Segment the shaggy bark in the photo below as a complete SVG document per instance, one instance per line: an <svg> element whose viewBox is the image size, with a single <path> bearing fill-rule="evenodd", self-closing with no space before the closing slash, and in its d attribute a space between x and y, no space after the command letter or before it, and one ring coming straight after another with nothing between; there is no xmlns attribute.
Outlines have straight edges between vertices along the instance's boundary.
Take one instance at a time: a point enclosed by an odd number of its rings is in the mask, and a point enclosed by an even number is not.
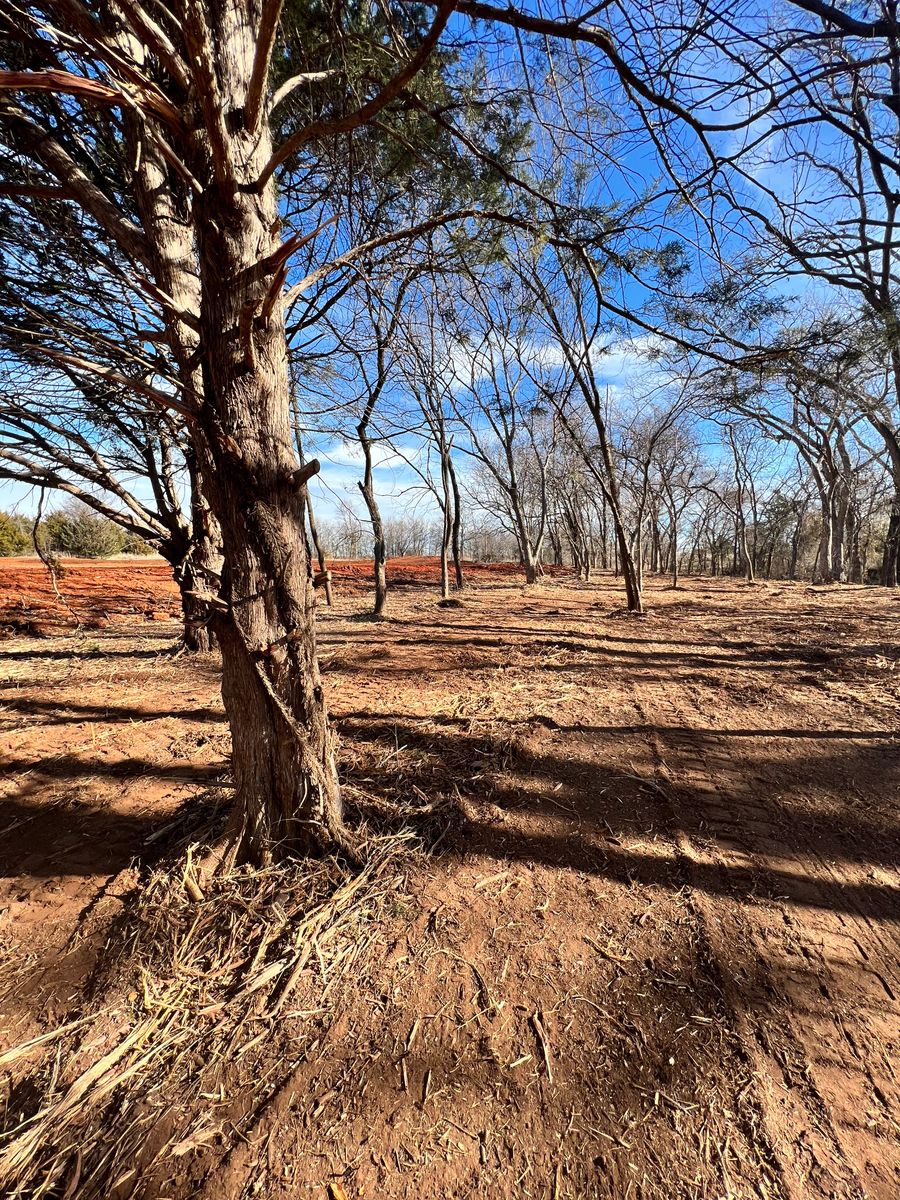
<svg viewBox="0 0 900 1200"><path fill-rule="evenodd" d="M273 151L268 131L225 133L217 170L222 179L199 199L200 337L203 348L203 401L197 420L198 465L207 497L221 528L224 556L221 597L228 610L213 617L223 656L223 697L232 732L232 761L240 815L239 854L259 863L273 853L305 852L341 837L341 800L316 651L313 584L304 536L305 482L295 482L299 466L290 435L290 397L280 269L285 257L274 185L257 183ZM240 22L240 5L231 4L217 14L221 95L236 98L246 94L254 50L249 11Z"/></svg>

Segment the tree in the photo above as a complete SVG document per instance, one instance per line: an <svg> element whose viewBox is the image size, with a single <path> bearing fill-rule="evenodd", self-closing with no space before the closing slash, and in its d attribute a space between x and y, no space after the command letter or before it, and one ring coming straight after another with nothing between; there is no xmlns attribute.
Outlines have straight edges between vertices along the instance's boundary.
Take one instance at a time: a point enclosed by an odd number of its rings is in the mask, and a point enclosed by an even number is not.
<svg viewBox="0 0 900 1200"><path fill-rule="evenodd" d="M340 325L330 322L334 340L333 355L329 356L329 375L333 385L339 369L332 360L340 357L346 361L347 387L349 394L337 410L339 421L349 420L361 450L363 461L363 477L358 483L372 529L374 598L372 617L377 621L383 618L388 596L386 569L387 550L384 524L375 487L375 452L378 438L373 428L377 410L390 381L396 353L395 343L402 309L403 296L409 284L409 276L405 275L393 288L391 279L385 280L377 290L370 279L364 276L357 286L356 304ZM331 397L326 406L330 413L335 406ZM332 432L344 436L340 423Z"/></svg>
<svg viewBox="0 0 900 1200"><path fill-rule="evenodd" d="M0 511L0 557L7 557L16 556L27 552L31 547L31 537L27 520L19 515Z"/></svg>
<svg viewBox="0 0 900 1200"><path fill-rule="evenodd" d="M854 424L862 419L862 415L842 405L831 392L810 385L810 380L802 374L787 380L788 407L780 410L771 397L735 396L733 407L735 411L751 418L768 437L793 444L810 474L819 497L821 521L821 533L815 575L821 582L840 582L846 578L846 554L853 537L855 467L848 442Z"/></svg>
<svg viewBox="0 0 900 1200"><path fill-rule="evenodd" d="M69 368L64 373L29 365L27 352L23 364L9 364L0 374L0 477L67 495L94 512L98 520L118 527L122 547L127 538L141 539L169 562L179 589L184 620L183 643L188 650L210 650L214 644L207 605L199 596L218 580L219 550L215 527L200 493L181 424L168 414L135 406L133 394L115 383L100 380Z"/></svg>
<svg viewBox="0 0 900 1200"><path fill-rule="evenodd" d="M608 398L597 378L597 364L605 349L603 293L596 265L584 253L571 257L562 254L548 264L530 264L521 256L518 261L524 283L538 307L565 371L557 380L545 377L540 386L546 401L550 403L601 491L611 517L625 589L628 611L643 612L639 566L635 559L633 542L628 536L620 488L619 470L608 427ZM589 434L577 414L580 409L589 415L592 428Z"/></svg>
<svg viewBox="0 0 900 1200"><path fill-rule="evenodd" d="M62 206L79 208L97 257L108 258L136 294L159 310L181 389L178 398L150 382L142 386L143 396L184 421L203 492L221 529L224 559L219 592L205 593L223 659L223 697L231 728L238 819L234 833L237 854L260 862L275 854L348 844L342 825L340 793L316 652L312 579L303 536L305 489L313 464L301 468L293 445L285 311L319 279L373 250L351 242L299 280L289 281L291 254L324 234L310 222L283 237L281 214L309 210L326 194L319 153L386 114L429 61L453 9L443 0L431 24L399 5L390 16L395 37L372 36L373 56L333 63L348 49L342 23L354 15L321 12L321 27L289 55L278 46L280 0L182 0L171 9L157 4L89 7L61 0L4 21L7 48L0 80L0 129L6 147L4 195L51 225ZM274 55L276 76L295 56L303 67L273 91L268 86ZM288 176L299 184L293 199L286 191Z"/></svg>
<svg viewBox="0 0 900 1200"><path fill-rule="evenodd" d="M441 513L439 548L442 599L447 600L450 594L449 562L452 554L456 590L462 590L464 583L461 546L462 498L453 450L455 411L450 363L452 355L443 330L438 280L433 272L425 275L409 293L408 313L402 329L403 339L399 365L404 389L414 400L414 409L421 417L421 432L426 447L424 467L414 460L407 460L434 498ZM437 470L433 470L432 455L437 459Z"/></svg>
<svg viewBox="0 0 900 1200"><path fill-rule="evenodd" d="M120 527L114 522L95 513L88 507L77 501L70 501L65 508L49 514L41 524L38 535L48 550L53 554L64 553L79 557L94 558L107 558L121 552L124 546L125 537Z"/></svg>
<svg viewBox="0 0 900 1200"><path fill-rule="evenodd" d="M489 270L451 304L448 296L439 308L446 334L442 344L432 341L432 358L425 371L432 396L423 402L436 420L445 403L466 434L457 447L477 464L476 486L479 500L515 538L527 585L536 583L541 573L541 560L548 519L547 469L556 436L552 423L547 420L546 405L528 370L528 324L513 277ZM446 432L438 437L444 444L441 460L443 477L450 450ZM445 486L445 514L449 511L450 489L449 478ZM438 313L428 319L433 330L438 321Z"/></svg>

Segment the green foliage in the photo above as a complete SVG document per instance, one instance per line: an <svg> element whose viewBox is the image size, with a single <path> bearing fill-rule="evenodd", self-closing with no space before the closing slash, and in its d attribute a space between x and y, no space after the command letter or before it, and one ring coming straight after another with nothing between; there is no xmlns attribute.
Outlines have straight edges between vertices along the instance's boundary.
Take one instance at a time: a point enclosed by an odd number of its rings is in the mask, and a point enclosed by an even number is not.
<svg viewBox="0 0 900 1200"><path fill-rule="evenodd" d="M48 515L41 525L41 542L51 553L63 553L79 557L94 558L110 557L123 551L126 539L124 531L112 521L95 513L82 504L74 504Z"/></svg>
<svg viewBox="0 0 900 1200"><path fill-rule="evenodd" d="M156 547L145 539L134 534L125 534L121 550L122 553L141 556L148 556L156 553Z"/></svg>
<svg viewBox="0 0 900 1200"><path fill-rule="evenodd" d="M531 134L521 97L508 91L493 95L489 67L481 53L465 51L456 39L452 46L442 43L401 93L379 113L378 120L356 129L352 138L313 141L298 152L307 186L337 195L350 195L357 223L365 216L369 236L454 208L500 206L507 189L505 169L528 158ZM388 0L385 4L351 3L336 7L318 0L286 0L269 82L274 90L298 73L313 80L293 92L275 113L279 140L304 127L325 127L353 115L403 68L428 35L435 16L432 6ZM470 248L471 232L462 227L443 231L437 242L452 254L454 240ZM481 229L473 244L477 250L490 237ZM480 154L465 145L468 139L480 146ZM328 144L327 159L320 152Z"/></svg>
<svg viewBox="0 0 900 1200"><path fill-rule="evenodd" d="M26 553L32 548L32 543L29 522L23 517L5 512L0 512L0 557L8 557Z"/></svg>

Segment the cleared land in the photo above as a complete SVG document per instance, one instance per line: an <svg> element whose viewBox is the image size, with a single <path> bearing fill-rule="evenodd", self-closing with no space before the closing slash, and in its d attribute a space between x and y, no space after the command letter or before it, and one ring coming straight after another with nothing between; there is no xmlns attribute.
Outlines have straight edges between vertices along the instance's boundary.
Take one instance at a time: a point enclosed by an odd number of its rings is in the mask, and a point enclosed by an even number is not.
<svg viewBox="0 0 900 1200"><path fill-rule="evenodd" d="M192 900L184 846L202 838L228 785L227 749L215 660L166 656L177 634L177 597L159 564L73 567L62 590L93 630L64 631L36 564L0 563L0 625L50 636L6 638L0 679L3 779L0 789L0 1064L5 1092L4 1178L71 1197L368 1197L851 1198L900 1196L898 837L900 654L897 596L879 589L693 580L676 592L651 583L647 618L626 618L611 578L585 587L561 578L529 590L501 571L483 571L459 608L438 608L424 562L396 565L390 621L372 625L358 579L321 618L322 650L351 815L371 830L374 863L361 879L335 862L216 884Z"/></svg>

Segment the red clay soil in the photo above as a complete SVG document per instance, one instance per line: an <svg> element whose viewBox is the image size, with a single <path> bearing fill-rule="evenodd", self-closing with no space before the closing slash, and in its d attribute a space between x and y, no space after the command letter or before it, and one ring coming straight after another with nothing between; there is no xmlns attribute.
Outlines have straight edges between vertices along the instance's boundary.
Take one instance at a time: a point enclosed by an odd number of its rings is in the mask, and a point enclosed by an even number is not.
<svg viewBox="0 0 900 1200"><path fill-rule="evenodd" d="M55 595L46 567L35 557L0 558L0 626L23 632L43 632L44 626L74 624L74 615L90 627L102 627L108 620L161 620L178 616L179 598L170 567L158 558L106 560L61 559L63 574L58 585L60 596ZM440 565L436 558L406 557L390 559L386 565L389 584L399 589L440 583ZM329 564L336 591L359 596L371 587L372 564L366 560L332 560ZM466 576L474 583L514 577L520 572L514 563L465 563ZM547 575L566 574L559 568L547 567Z"/></svg>
<svg viewBox="0 0 900 1200"><path fill-rule="evenodd" d="M27 1196L43 1181L57 1197L238 1198L605 1198L609 1200L895 1200L900 1193L898 786L900 782L898 597L882 589L693 580L677 592L651 583L645 619L623 618L620 592L609 578L587 587L560 580L529 589L503 578L466 592L462 609L438 609L434 591L415 587L392 596L390 621L372 628L361 599L343 596L321 619L322 652L351 823L385 839L411 828L424 848L403 854L401 876L371 876L349 929L321 927L297 960L291 921L232 909L256 941L220 964L205 939L215 900L192 905L178 885L186 864L171 842L198 820L199 802L227 791L227 749L214 660L165 657L178 625L116 620L88 636L5 641L0 693L4 777L0 792L0 1065L7 1094L0 1171ZM156 863L182 898L184 956L166 973L132 929L166 907L146 882ZM145 597L158 566L91 567L106 595ZM325 863L268 905L283 916L323 872L354 878ZM217 1003L187 1010L200 973ZM147 1027L179 1048L157 1060ZM24 1053L14 1047L41 1034L50 1040ZM268 1003L291 983L291 1004Z"/></svg>

